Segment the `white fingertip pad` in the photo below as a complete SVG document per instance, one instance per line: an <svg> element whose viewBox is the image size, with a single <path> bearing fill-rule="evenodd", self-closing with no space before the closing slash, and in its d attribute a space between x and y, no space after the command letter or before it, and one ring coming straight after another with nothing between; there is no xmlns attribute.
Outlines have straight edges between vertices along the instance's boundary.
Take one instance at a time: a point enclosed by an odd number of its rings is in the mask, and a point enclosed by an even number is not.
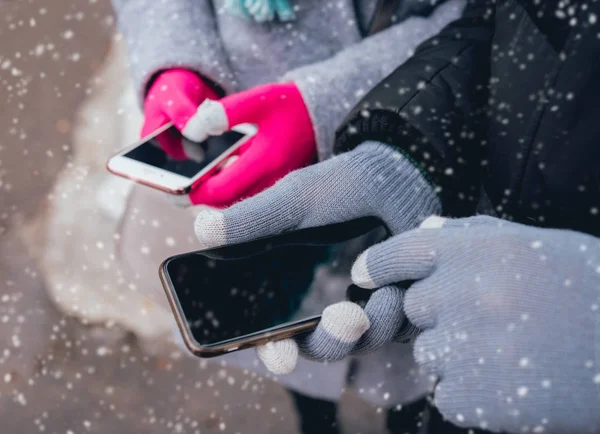
<svg viewBox="0 0 600 434"><path fill-rule="evenodd" d="M296 367L299 352L297 343L292 339L286 339L281 341L271 342L261 346L257 347L257 355L269 371L276 375L282 375L291 373Z"/></svg>
<svg viewBox="0 0 600 434"><path fill-rule="evenodd" d="M206 99L198 108L196 113L191 117L182 131L182 134L189 139L196 142L202 142L210 135L219 135L228 130L229 124L225 110L222 104L217 101Z"/></svg>
<svg viewBox="0 0 600 434"><path fill-rule="evenodd" d="M364 310L357 304L348 301L344 301L328 306L323 312L320 324L327 333L338 341L344 343L352 343L357 342L360 338L370 327L370 322Z"/></svg>
<svg viewBox="0 0 600 434"><path fill-rule="evenodd" d="M183 148L184 152L188 159L200 163L204 161L206 155L202 147L199 143L193 142L186 140L182 140Z"/></svg>
<svg viewBox="0 0 600 434"><path fill-rule="evenodd" d="M439 229L443 227L445 223L448 219L440 216L432 215L423 221L419 227L422 229Z"/></svg>
<svg viewBox="0 0 600 434"><path fill-rule="evenodd" d="M207 208L198 213L195 222L195 233L202 249L223 246L226 242L226 233L225 222L223 213L215 209Z"/></svg>
<svg viewBox="0 0 600 434"><path fill-rule="evenodd" d="M369 274L367 264L367 259L368 251L365 251L358 257L353 266L351 270L351 278L354 283L359 286L365 288L369 289L373 289L377 288L377 286Z"/></svg>

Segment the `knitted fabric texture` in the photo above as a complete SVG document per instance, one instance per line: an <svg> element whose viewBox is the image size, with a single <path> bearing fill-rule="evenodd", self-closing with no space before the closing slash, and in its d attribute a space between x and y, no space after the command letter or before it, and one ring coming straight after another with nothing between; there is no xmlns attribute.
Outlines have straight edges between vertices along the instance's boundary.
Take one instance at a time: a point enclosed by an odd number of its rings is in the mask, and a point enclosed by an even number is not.
<svg viewBox="0 0 600 434"><path fill-rule="evenodd" d="M435 391L435 404L444 416L457 425L505 432L600 433L600 370L595 357L600 340L597 332L600 319L600 241L592 236L569 231L536 228L489 217L476 217L442 222L399 235L368 249L357 262L352 273L356 284L373 288L404 281L417 281L398 299L403 301L405 316L422 331L415 341L415 357L421 366L440 379ZM404 315L387 317L381 327L394 328Z"/></svg>

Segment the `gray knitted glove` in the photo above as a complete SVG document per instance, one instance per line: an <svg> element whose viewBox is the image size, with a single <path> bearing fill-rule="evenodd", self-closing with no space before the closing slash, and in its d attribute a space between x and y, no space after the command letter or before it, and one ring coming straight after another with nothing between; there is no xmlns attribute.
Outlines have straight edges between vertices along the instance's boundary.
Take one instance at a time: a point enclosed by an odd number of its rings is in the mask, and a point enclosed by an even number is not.
<svg viewBox="0 0 600 434"><path fill-rule="evenodd" d="M569 231L533 228L489 217L449 220L434 217L426 220L421 228L399 235L369 249L360 256L353 268L353 281L363 287L374 288L402 281L417 281L406 291L405 311L412 324L423 330L415 342L415 357L419 363L440 379L435 391L435 403L443 415L458 425L510 432L557 433L600 433L600 241L594 237ZM401 319L389 318L392 324Z"/></svg>
<svg viewBox="0 0 600 434"><path fill-rule="evenodd" d="M289 231L333 224L367 216L379 217L394 234L414 228L429 215L440 212L440 203L433 189L418 170L398 152L386 145L368 141L352 151L289 174L268 190L222 211L206 209L200 212L196 221L196 234L203 249L244 242ZM334 360L344 357L363 335L361 346L372 347L371 341L389 341L393 336L365 333L369 328L390 316L400 319L395 331L400 331L403 321L402 306L397 296L390 298L390 294L401 294L395 287L377 292L364 311L356 303L342 302L326 308L317 330L301 342L301 351L308 357L320 360ZM278 374L290 372L295 367L298 355L298 346L292 339L271 343L258 349L259 357L271 371Z"/></svg>

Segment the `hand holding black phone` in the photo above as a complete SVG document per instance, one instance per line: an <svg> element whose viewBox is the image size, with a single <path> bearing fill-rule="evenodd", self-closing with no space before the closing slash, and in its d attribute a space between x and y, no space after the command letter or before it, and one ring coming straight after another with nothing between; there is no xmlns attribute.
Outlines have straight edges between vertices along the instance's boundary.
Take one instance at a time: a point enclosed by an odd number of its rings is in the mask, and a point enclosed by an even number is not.
<svg viewBox="0 0 600 434"><path fill-rule="evenodd" d="M327 235L311 243L307 233L298 233L237 245L179 255L165 260L161 266L160 276L185 343L190 351L199 357L212 357L290 337L313 330L318 324L322 310L329 304L344 300L348 296L357 303L365 302L369 294L365 292L346 291L351 284L349 271L355 258L363 249L384 238L382 228L372 230L366 235L356 236L375 227L376 222L369 220L327 230L319 232ZM334 289L327 280L336 275ZM320 272L319 267L325 267L328 272ZM340 241L354 236L350 241Z"/></svg>

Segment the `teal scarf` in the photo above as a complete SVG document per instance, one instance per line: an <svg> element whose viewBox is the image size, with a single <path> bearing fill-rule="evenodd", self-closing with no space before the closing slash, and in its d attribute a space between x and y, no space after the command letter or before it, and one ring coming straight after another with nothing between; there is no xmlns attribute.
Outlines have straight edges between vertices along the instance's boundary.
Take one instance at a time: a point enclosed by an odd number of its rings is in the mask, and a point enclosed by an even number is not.
<svg viewBox="0 0 600 434"><path fill-rule="evenodd" d="M225 8L228 13L248 19L252 19L257 22L261 23L263 22L272 21L276 18L283 22L290 21L295 19L295 13L288 0L225 0Z"/></svg>

